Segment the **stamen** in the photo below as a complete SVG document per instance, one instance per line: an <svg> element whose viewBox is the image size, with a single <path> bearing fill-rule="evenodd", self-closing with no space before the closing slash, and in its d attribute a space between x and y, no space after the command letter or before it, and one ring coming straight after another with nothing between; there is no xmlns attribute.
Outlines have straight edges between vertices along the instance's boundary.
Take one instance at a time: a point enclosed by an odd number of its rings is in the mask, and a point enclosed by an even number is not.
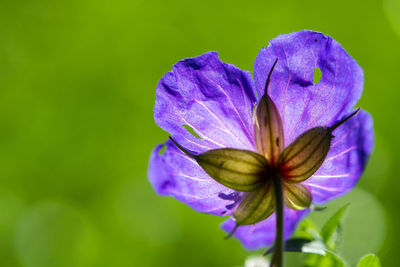
<svg viewBox="0 0 400 267"><path fill-rule="evenodd" d="M194 159L197 157L197 156L190 152L186 149L183 147L178 143L170 136L169 135L169 139L184 153L190 157Z"/></svg>
<svg viewBox="0 0 400 267"><path fill-rule="evenodd" d="M234 228L224 239L226 240L232 237L233 235L236 231L240 225L236 224Z"/></svg>
<svg viewBox="0 0 400 267"><path fill-rule="evenodd" d="M331 132L340 126L351 118L355 115L360 111L360 108L357 109L357 110L342 120L334 124L333 126L329 127L330 132Z"/></svg>
<svg viewBox="0 0 400 267"><path fill-rule="evenodd" d="M269 74L267 78L265 87L264 94L267 94L267 90L270 82L270 78L276 64L278 60L278 58L277 58L274 63L270 70Z"/></svg>

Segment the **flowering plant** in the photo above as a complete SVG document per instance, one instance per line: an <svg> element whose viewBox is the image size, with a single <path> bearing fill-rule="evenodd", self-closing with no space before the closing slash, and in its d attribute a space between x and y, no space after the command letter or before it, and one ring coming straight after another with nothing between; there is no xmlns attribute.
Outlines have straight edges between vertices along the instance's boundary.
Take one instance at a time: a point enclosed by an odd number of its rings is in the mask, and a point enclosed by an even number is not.
<svg viewBox="0 0 400 267"><path fill-rule="evenodd" d="M240 240L247 249L255 249L268 246L276 239L276 250L282 250L283 240L289 238L299 222L310 210L310 206L323 204L344 194L353 188L360 177L373 147L372 119L366 111L352 109L361 95L363 87L363 71L339 44L328 36L312 31L301 31L274 38L266 48L261 50L254 63L254 83L250 73L220 61L216 52L209 52L197 57L178 62L160 81L157 87L154 115L157 124L172 135L171 139L155 148L151 156L148 175L155 190L159 194L172 196L198 211L223 216L230 216L221 227ZM313 82L315 68L321 69L322 75L320 82ZM280 267L282 259L278 254L274 259ZM185 126L191 127L197 136L192 135ZM166 151L160 153L164 146Z"/></svg>

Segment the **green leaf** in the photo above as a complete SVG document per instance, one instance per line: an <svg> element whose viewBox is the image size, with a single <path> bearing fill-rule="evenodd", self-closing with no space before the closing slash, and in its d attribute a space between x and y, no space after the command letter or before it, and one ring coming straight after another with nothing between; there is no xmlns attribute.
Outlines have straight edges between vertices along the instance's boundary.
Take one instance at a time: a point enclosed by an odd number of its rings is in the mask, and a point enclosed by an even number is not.
<svg viewBox="0 0 400 267"><path fill-rule="evenodd" d="M326 255L325 256L317 255L314 254L307 257L305 262L305 266L310 267L318 266L319 267L346 267L348 266L346 262L340 257L334 253L327 251Z"/></svg>
<svg viewBox="0 0 400 267"><path fill-rule="evenodd" d="M295 235L298 237L308 239L322 240L321 236L320 235L320 231L318 228L310 219L306 218L299 225Z"/></svg>
<svg viewBox="0 0 400 267"><path fill-rule="evenodd" d="M309 254L311 254L326 255L325 246L321 241L303 238L294 238L287 240L285 243L285 251L294 252L299 252ZM266 251L264 255L268 254L274 251L274 247L273 247Z"/></svg>
<svg viewBox="0 0 400 267"><path fill-rule="evenodd" d="M377 256L373 254L369 254L365 256L359 261L357 267L381 267L381 265L379 260Z"/></svg>
<svg viewBox="0 0 400 267"><path fill-rule="evenodd" d="M333 251L337 251L337 249L341 240L341 233L342 229L341 226L344 214L345 214L349 206L349 203L340 208L327 222L326 222L321 231L321 235L327 247Z"/></svg>
<svg viewBox="0 0 400 267"><path fill-rule="evenodd" d="M326 250L327 254L327 257L330 258L331 262L331 266L330 264L329 266L340 267L344 267L348 266L348 265L344 259L340 256L334 252L332 251ZM323 265L320 265L326 267L328 267L324 265Z"/></svg>
<svg viewBox="0 0 400 267"><path fill-rule="evenodd" d="M325 250L326 254L327 255L308 254L305 261L305 265L303 266L312 267L316 266L321 267L347 267L349 266L343 258L342 258L334 252L331 251L327 249Z"/></svg>
<svg viewBox="0 0 400 267"><path fill-rule="evenodd" d="M292 252L298 252L302 253L307 254L305 266L333 267L347 267L348 265L344 259L340 256L334 252L328 249L321 240L316 240L304 238L293 238L285 241L285 251ZM266 255L274 251L274 247L273 247L266 251L264 255Z"/></svg>
<svg viewBox="0 0 400 267"><path fill-rule="evenodd" d="M311 254L326 255L325 248L324 244L322 242L314 240L300 239L293 238L285 242L285 250L288 251L295 252L299 252Z"/></svg>

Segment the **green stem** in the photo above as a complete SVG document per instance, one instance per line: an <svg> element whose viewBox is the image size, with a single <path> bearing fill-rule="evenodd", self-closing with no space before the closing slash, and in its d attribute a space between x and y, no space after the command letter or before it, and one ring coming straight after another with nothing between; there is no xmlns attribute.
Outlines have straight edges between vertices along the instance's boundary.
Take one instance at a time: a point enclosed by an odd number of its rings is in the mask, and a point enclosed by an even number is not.
<svg viewBox="0 0 400 267"><path fill-rule="evenodd" d="M284 240L283 235L284 225L283 219L284 215L283 198L283 193L282 180L279 174L273 175L273 182L275 190L276 202L276 235L273 258L270 266L283 267L284 263L284 259L283 255L284 249Z"/></svg>

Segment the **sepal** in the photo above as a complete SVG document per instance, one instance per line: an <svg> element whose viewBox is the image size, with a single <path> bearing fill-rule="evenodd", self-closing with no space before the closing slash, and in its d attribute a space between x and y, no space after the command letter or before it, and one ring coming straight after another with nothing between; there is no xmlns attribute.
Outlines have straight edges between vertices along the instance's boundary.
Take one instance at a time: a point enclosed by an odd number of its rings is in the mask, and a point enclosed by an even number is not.
<svg viewBox="0 0 400 267"><path fill-rule="evenodd" d="M248 193L243 199L233 215L233 218L237 226L254 224L263 220L269 217L274 211L276 206L275 191L272 182L267 182L263 187L255 192Z"/></svg>
<svg viewBox="0 0 400 267"><path fill-rule="evenodd" d="M268 94L268 88L273 70L278 60L276 59L268 75L265 86L263 95L261 98L259 103L256 108L254 115L254 129L255 141L258 152L266 157L271 165L275 166L280 154L284 147L284 135L282 119L276 105Z"/></svg>
<svg viewBox="0 0 400 267"><path fill-rule="evenodd" d="M284 204L289 208L296 210L302 210L310 207L310 206L312 202L312 196L310 192L304 185L300 184L292 184L283 182L283 192Z"/></svg>
<svg viewBox="0 0 400 267"><path fill-rule="evenodd" d="M180 150L195 160L209 176L221 184L226 186L234 190L244 192L252 192L258 190L267 180L269 176L269 172L270 168L268 163L264 157L257 153L251 151L228 148L209 150L201 154L195 155L181 146L172 138L170 138L177 146Z"/></svg>
<svg viewBox="0 0 400 267"><path fill-rule="evenodd" d="M284 137L283 126L281 118L278 110L276 106L270 97L266 94L262 96L262 97L256 109L254 116L254 131L256 146L259 153L263 155L267 158L271 165L275 165L278 160L280 154L284 147Z"/></svg>
<svg viewBox="0 0 400 267"><path fill-rule="evenodd" d="M279 159L278 163L281 169L283 177L287 179L288 182L297 183L304 181L314 174L323 163L330 148L331 142L333 136L329 127L316 127L307 131L301 135L283 151Z"/></svg>

